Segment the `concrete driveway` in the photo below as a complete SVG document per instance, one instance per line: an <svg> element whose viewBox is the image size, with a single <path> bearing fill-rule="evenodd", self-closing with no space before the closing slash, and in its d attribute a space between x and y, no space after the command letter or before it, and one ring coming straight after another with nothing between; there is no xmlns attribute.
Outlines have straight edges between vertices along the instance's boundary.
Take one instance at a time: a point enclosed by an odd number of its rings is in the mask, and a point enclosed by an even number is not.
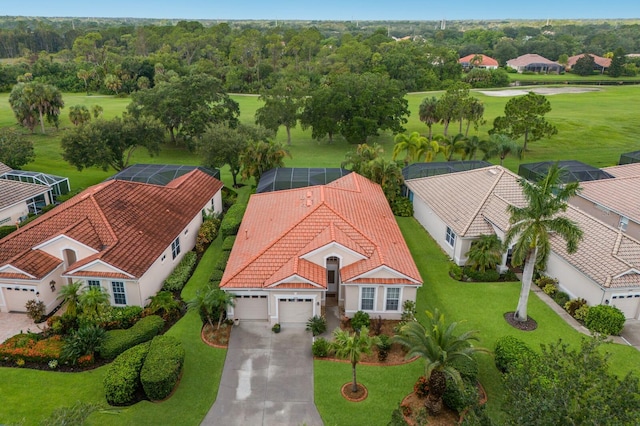
<svg viewBox="0 0 640 426"><path fill-rule="evenodd" d="M37 333L41 331L27 315L23 313L10 313L0 312L0 343L4 342L8 338L20 333L21 331L25 333L29 331ZM46 325L44 324L40 326Z"/></svg>
<svg viewBox="0 0 640 426"><path fill-rule="evenodd" d="M640 351L640 320L628 319L625 323L624 328L620 336L625 339L627 343L633 346Z"/></svg>
<svg viewBox="0 0 640 426"><path fill-rule="evenodd" d="M311 352L312 335L302 329L284 329L278 334L273 333L267 324L257 322L249 323L244 322L232 331L217 398L215 403L203 421L201 425L264 425L319 426L323 424L314 402L313 367L313 358Z"/></svg>

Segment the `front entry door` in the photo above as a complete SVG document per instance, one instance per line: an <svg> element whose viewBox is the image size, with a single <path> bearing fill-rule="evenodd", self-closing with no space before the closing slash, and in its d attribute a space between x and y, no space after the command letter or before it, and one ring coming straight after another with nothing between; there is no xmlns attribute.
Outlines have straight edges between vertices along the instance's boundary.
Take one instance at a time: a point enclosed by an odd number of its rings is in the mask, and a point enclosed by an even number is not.
<svg viewBox="0 0 640 426"><path fill-rule="evenodd" d="M337 293L339 278L339 267L338 262L340 261L336 258L331 257L327 259L326 267L327 271L327 294L335 294Z"/></svg>

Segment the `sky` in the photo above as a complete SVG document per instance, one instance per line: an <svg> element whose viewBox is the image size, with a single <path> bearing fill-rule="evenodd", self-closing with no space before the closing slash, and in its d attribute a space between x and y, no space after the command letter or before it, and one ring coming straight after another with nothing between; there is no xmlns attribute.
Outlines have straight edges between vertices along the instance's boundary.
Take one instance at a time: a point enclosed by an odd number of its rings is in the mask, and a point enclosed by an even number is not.
<svg viewBox="0 0 640 426"><path fill-rule="evenodd" d="M44 0L0 0L0 15L10 16L83 17L125 17L144 18L244 20L248 19L265 20L412 20L507 19L597 19L640 18L640 1L636 0L531 0L399 0L395 1L369 0L316 0L312 1L298 0L154 0L64 0L60 1Z"/></svg>

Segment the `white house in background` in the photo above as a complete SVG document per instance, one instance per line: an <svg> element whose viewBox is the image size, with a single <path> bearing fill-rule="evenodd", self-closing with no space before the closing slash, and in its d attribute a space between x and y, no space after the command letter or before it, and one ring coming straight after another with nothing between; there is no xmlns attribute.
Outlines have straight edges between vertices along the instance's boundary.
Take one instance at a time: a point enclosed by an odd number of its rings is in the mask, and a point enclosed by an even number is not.
<svg viewBox="0 0 640 426"><path fill-rule="evenodd" d="M0 179L0 226L16 225L26 219L29 213L38 213L42 207L52 203L53 196L48 186L36 184Z"/></svg>
<svg viewBox="0 0 640 426"><path fill-rule="evenodd" d="M502 240L509 227L508 205L524 206L525 199L518 181L520 177L499 165L467 171L409 180L405 182L413 201L415 217L457 265L464 265L467 260L467 253L473 240L484 234L497 234ZM611 304L619 307L628 318L640 318L640 242L615 227L611 226L583 211L570 205L565 215L578 224L585 234L576 253L570 255L566 251L566 243L559 237L551 236L552 249L545 274L558 279L561 289L574 297L584 297L590 305ZM506 268L508 253L504 253L500 268Z"/></svg>
<svg viewBox="0 0 640 426"><path fill-rule="evenodd" d="M355 173L351 173L328 184L252 195L232 250L220 287L236 296L234 307L229 308L229 317L244 320L259 320L291 326L303 326L311 316L319 315L327 297L335 298L338 304L344 307L345 315L351 317L359 310L368 312L372 318L400 319L404 300L416 300L416 292L423 282L380 186Z"/></svg>
<svg viewBox="0 0 640 426"><path fill-rule="evenodd" d="M133 305L144 306L149 298L160 289L164 280L186 253L194 247L196 238L205 210L222 211L221 193L222 183L200 169L194 169L163 186L119 180L112 180L93 186L6 237L0 241L0 311L24 312L26 301L33 299L45 302L47 314L60 302L55 299L61 286L80 280L88 287L100 287L109 294L112 304L118 306Z"/></svg>

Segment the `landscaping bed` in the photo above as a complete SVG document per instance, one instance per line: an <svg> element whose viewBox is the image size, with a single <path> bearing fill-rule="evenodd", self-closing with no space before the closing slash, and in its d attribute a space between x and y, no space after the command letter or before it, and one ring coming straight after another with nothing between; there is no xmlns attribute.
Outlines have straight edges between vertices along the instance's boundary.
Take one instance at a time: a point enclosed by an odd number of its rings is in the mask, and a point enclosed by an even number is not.
<svg viewBox="0 0 640 426"><path fill-rule="evenodd" d="M202 328L201 333L201 337L204 342L210 346L218 348L227 348L232 328L229 324L225 323L220 326L219 330L215 325L213 328L210 324L205 324Z"/></svg>

